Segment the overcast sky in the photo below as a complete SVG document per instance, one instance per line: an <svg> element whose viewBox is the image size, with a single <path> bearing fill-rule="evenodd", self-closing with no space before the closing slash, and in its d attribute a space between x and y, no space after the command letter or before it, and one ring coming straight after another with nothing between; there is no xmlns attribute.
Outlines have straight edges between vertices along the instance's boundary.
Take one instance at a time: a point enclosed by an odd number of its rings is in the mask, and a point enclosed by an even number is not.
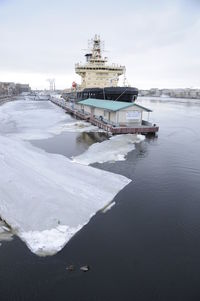
<svg viewBox="0 0 200 301"><path fill-rule="evenodd" d="M200 87L200 0L119 0L105 0L97 1L91 0L77 1L59 0L55 1L39 0L0 0L0 81L10 81L28 83L34 88L48 88L47 78L55 77L57 89L70 87L73 80L80 82L80 78L75 74L74 67L75 62L84 62L84 50L87 46L87 41L97 32L105 42L105 49L109 51L105 53L111 62L118 63L126 66L128 83L139 88L148 88L155 87L162 88L167 87L171 88L186 87Z"/></svg>

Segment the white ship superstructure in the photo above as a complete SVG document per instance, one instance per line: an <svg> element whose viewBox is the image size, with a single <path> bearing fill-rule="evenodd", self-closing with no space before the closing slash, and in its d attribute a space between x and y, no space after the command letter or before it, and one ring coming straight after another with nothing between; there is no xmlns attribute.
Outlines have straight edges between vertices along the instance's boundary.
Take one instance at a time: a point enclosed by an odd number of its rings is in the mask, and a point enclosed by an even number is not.
<svg viewBox="0 0 200 301"><path fill-rule="evenodd" d="M95 88L116 87L118 84L119 76L125 73L125 66L122 66L114 64L107 64L107 58L102 56L102 43L99 36L95 35L94 39L92 41L92 47L90 52L85 55L86 59L86 63L84 64L79 63L75 65L75 70L77 74L81 76L82 80L80 88L82 89L89 88Z"/></svg>
<svg viewBox="0 0 200 301"><path fill-rule="evenodd" d="M91 98L106 100L111 100L129 102L134 102L138 95L138 90L137 88L126 85L124 76L124 86L118 86L119 76L125 74L125 66L107 63L107 57L103 57L102 54L103 45L101 41L99 36L95 35L94 39L91 40L91 47L89 47L89 51L85 54L86 59L86 63L84 64L79 63L75 65L75 72L80 75L82 80L81 85L77 85L77 83L73 81L71 89L64 91L63 95L64 99L68 101L77 102L84 99Z"/></svg>

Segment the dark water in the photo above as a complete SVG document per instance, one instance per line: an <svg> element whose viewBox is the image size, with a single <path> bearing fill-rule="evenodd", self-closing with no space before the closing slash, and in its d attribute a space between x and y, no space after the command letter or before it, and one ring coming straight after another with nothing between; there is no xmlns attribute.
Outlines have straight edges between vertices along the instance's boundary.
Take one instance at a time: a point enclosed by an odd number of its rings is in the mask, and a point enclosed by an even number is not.
<svg viewBox="0 0 200 301"><path fill-rule="evenodd" d="M63 250L53 257L40 258L30 252L26 246L16 237L12 242L3 243L0 249L0 300L74 300L78 301L109 300L160 300L164 301L181 300L200 300L200 136L199 132L200 122L200 105L143 99L140 103L154 110L154 122L158 123L160 127L158 138L147 139L128 155L126 161L113 163L94 164L94 166L125 175L133 180L128 186L119 193L115 199L117 205L105 214L99 213L69 242ZM56 138L52 138L45 141L34 141L33 143L51 152L62 153L67 156L80 153L96 140L105 138L89 135L79 134L62 134ZM89 264L91 268L90 272L84 273L78 270L82 264ZM77 268L74 272L69 272L65 269L68 264L74 264ZM66 135L70 138L71 143L65 144Z"/></svg>
<svg viewBox="0 0 200 301"><path fill-rule="evenodd" d="M71 156L76 156L81 154L89 148L93 143L97 142L101 142L107 139L108 139L108 135L105 133L92 132L74 133L66 132L62 132L62 133L56 136L52 137L48 139L40 140L35 140L31 141L32 145L41 148L46 151L50 153L62 154L63 155L69 158L73 157Z"/></svg>

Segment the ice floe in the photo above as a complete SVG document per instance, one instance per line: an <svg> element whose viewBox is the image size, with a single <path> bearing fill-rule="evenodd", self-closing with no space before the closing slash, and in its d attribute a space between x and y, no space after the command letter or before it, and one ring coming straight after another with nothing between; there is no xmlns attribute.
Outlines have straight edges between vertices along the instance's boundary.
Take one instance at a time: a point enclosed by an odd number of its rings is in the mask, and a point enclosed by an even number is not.
<svg viewBox="0 0 200 301"><path fill-rule="evenodd" d="M111 137L111 138L100 143L96 143L90 146L89 149L82 154L78 156L72 158L74 162L80 163L86 165L88 165L96 162L100 163L114 161L120 161L125 160L125 155L126 157L127 153L135 149L135 143L139 143L145 139L144 136L140 135L129 134L125 134L123 135L119 135Z"/></svg>
<svg viewBox="0 0 200 301"><path fill-rule="evenodd" d="M100 210L110 203L118 192L131 181L126 177L101 170L92 167L74 163L65 157L60 155L47 153L16 137L7 137L0 134L0 215L14 231L27 245L33 252L39 255L52 255L59 251L79 229L85 225L96 212Z"/></svg>
<svg viewBox="0 0 200 301"><path fill-rule="evenodd" d="M51 130L51 133L57 134L63 132L104 132L104 131L100 129L96 126L94 126L90 123L82 121L80 121L76 120L78 121L66 123L58 125L58 126Z"/></svg>

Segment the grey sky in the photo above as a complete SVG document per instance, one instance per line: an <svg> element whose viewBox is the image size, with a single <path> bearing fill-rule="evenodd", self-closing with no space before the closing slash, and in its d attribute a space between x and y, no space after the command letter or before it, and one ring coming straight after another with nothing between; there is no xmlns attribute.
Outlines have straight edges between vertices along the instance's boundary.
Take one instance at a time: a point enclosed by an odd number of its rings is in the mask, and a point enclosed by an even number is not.
<svg viewBox="0 0 200 301"><path fill-rule="evenodd" d="M128 82L132 85L140 88L161 87L200 87L200 45L199 41L200 33L200 0L176 0L172 1L140 0L108 1L102 0L98 5L96 1L87 0L83 1L68 1L60 0L56 1L38 0L0 0L0 81L18 81L29 82L33 88L44 88L48 86L45 78L55 77L58 88L69 87L74 79L80 81L79 77L74 73L74 64L79 61L84 61L84 53L82 49L87 48L87 42L95 33L100 34L105 43L105 48L109 51L104 54L112 61L126 66Z"/></svg>

